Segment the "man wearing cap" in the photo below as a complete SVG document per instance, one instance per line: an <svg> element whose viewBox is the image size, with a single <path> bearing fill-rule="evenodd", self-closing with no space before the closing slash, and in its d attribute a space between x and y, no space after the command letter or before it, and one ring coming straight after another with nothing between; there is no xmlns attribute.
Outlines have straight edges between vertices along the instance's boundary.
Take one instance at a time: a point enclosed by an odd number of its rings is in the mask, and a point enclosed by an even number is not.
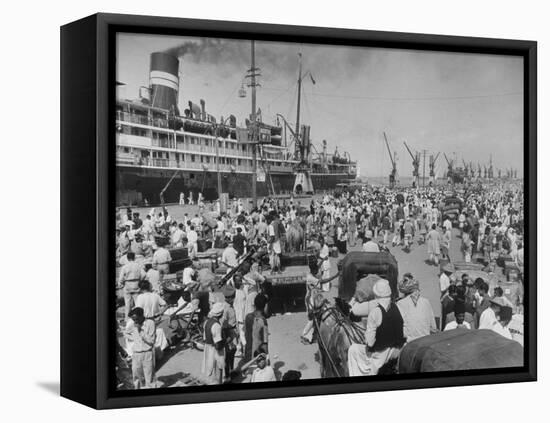
<svg viewBox="0 0 550 423"><path fill-rule="evenodd" d="M365 337L366 341L366 345L360 344L352 344L348 351L348 368L349 376L357 376L376 375L381 367L391 359L398 351L404 343L403 328L403 320L399 310L395 304L391 301L391 289L388 281L384 279L379 279L373 287L373 292L378 301L378 306L371 311L367 318L367 327Z"/></svg>
<svg viewBox="0 0 550 423"><path fill-rule="evenodd" d="M225 308L223 303L219 302L213 304L204 326L204 348L202 370L207 379L209 384L221 384L223 381L223 377L225 365L225 345L222 334L222 327L220 323Z"/></svg>
<svg viewBox="0 0 550 423"><path fill-rule="evenodd" d="M399 285L399 291L403 293L405 297L397 302L404 324L404 335L409 342L421 337L437 332L437 328L432 307L429 301L420 295L419 283L410 273L406 273Z"/></svg>
<svg viewBox="0 0 550 423"><path fill-rule="evenodd" d="M362 251L365 252L380 252L380 249L378 244L373 241L372 240L373 234L371 230L366 230L364 236L365 240L362 247Z"/></svg>

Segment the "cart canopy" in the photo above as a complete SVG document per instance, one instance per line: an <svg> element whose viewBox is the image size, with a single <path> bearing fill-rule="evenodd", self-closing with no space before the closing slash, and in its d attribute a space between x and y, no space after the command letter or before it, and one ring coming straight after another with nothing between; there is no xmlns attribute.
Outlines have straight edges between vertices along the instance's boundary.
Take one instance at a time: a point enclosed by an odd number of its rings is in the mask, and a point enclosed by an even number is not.
<svg viewBox="0 0 550 423"><path fill-rule="evenodd" d="M343 259L341 263L341 271L338 296L343 300L348 301L355 295L358 281L369 275L377 275L388 280L394 297L398 296L397 286L398 270L398 266L395 257L388 252L349 252Z"/></svg>

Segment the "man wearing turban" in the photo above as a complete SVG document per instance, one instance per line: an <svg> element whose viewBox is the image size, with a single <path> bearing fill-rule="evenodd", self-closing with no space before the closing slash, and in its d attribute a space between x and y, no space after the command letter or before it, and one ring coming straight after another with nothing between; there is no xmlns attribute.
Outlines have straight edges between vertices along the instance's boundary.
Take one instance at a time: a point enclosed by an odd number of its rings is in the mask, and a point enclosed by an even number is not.
<svg viewBox="0 0 550 423"><path fill-rule="evenodd" d="M404 326L404 335L409 343L410 341L437 332L436 324L432 307L428 299L424 298L420 294L419 282L410 273L406 273L403 277L398 286L399 291L406 296L398 301L397 305L403 318Z"/></svg>

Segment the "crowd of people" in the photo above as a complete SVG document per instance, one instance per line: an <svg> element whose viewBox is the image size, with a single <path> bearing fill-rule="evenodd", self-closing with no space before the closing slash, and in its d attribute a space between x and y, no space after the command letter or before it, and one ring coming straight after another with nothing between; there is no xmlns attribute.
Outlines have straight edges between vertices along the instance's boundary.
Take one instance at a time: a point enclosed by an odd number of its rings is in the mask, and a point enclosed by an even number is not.
<svg viewBox="0 0 550 423"><path fill-rule="evenodd" d="M264 198L256 207L249 209L243 201L236 199L227 211L220 211L217 203L206 206L202 202L197 213L192 216L186 214L178 221L164 208L159 211L152 210L144 217L130 209L117 212L117 263L119 267L117 284L124 302L124 333L132 363L135 387L151 387L154 382L155 348L166 347L168 343L155 323L163 315L200 313L204 344L203 374L210 384L228 381L244 368L251 367L253 381L276 380L269 359L267 296L261 287L265 279L260 257L250 258L248 251L264 248L269 257L269 273L282 273L281 255L306 250L318 259L309 276L311 284L319 282L323 291L330 291L332 273L330 257L347 253L349 247L372 253L400 245L408 253L417 245L426 244L427 261L435 265L448 261L452 242L459 242L465 263L481 257L489 264L501 255L507 255L519 267L523 266L523 227L524 211L522 186L512 183L495 183L492 187L470 185L461 193L463 204L457 216L446 214L443 206L446 196L458 194L443 187L394 191L385 188L338 192L309 200ZM439 330L489 328L513 340L513 330L508 329L513 313L521 314L520 304L508 304L506 297L495 288L490 298L487 283L480 279L451 280L449 271L442 271L440 279L442 315L438 328L430 302L421 296L418 283L411 274L405 274L400 285L404 298L396 303L389 301L388 289L382 280L375 291L378 301L365 316L367 345L385 351L373 359L364 348L354 347L349 351L350 374L371 373L391 357L391 350L401 341L406 342ZM182 282L187 294L179 298L176 304L168 304L163 297L163 284L170 270L171 249L186 247L193 264L183 271ZM202 251L212 247L222 251L216 265L231 276L222 287L217 284L216 270L205 268L198 259ZM353 310L359 316L362 312L363 304L355 304ZM197 292L207 292L207 302L197 298ZM310 326L301 339L311 342ZM453 225L459 228L460 238L452 237ZM381 327L392 336L379 333ZM284 377L296 377L295 371Z"/></svg>

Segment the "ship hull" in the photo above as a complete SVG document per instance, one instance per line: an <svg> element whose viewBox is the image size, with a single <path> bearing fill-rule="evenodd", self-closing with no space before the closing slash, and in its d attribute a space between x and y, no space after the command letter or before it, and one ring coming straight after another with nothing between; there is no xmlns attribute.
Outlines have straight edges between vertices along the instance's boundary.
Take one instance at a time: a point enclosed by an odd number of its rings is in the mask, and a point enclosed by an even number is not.
<svg viewBox="0 0 550 423"><path fill-rule="evenodd" d="M120 206L148 204L152 205L161 203L160 192L168 185L163 195L165 203L179 203L180 193L184 194L187 200L191 191L195 202L200 191L207 202L218 198L218 180L216 172L208 171L198 171L158 169L149 169L119 166L116 170L116 202ZM222 191L228 193L230 197L246 198L252 196L252 173L221 172ZM294 188L295 175L291 173L278 173L272 172L271 176L271 183L266 177L266 182L257 182L257 190L258 196L266 196L272 194L271 184L276 194L290 194ZM311 174L313 185L316 192L334 189L339 182L354 180L356 176L342 173L343 174ZM174 178L174 172L178 173Z"/></svg>

